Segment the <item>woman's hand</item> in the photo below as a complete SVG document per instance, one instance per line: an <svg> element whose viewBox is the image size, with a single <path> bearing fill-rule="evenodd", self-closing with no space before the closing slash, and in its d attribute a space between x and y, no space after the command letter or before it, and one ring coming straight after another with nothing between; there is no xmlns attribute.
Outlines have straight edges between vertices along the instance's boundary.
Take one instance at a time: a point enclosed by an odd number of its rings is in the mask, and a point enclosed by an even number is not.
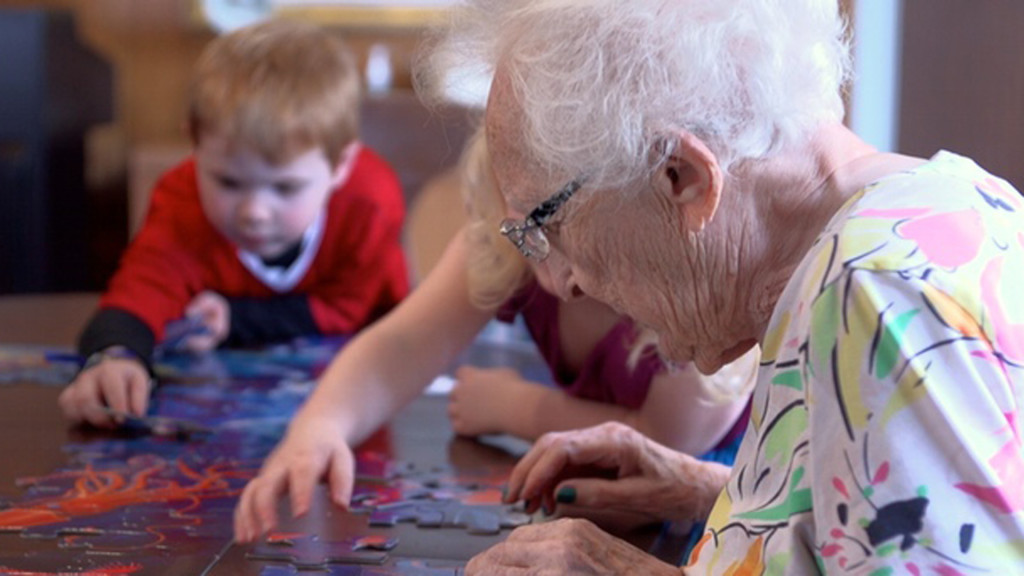
<svg viewBox="0 0 1024 576"><path fill-rule="evenodd" d="M229 336L231 321L230 305L222 295L212 291L204 291L195 296L186 308L185 312L186 316L199 318L206 327L206 332L187 337L183 344L184 349L194 353L200 353L215 349Z"/></svg>
<svg viewBox="0 0 1024 576"><path fill-rule="evenodd" d="M701 461L653 442L628 426L617 423L607 423L592 428L544 435L518 463L510 476L506 502L525 500L530 513L542 505L546 510L566 516L586 517L598 521L618 517L650 522L669 520L704 520L727 480L731 469L720 464Z"/></svg>
<svg viewBox="0 0 1024 576"><path fill-rule="evenodd" d="M562 519L551 522L519 527L505 540L472 559L466 567L466 576L480 575L497 576L506 574L569 575L619 575L623 574L670 575L679 576L681 570L659 560L624 541L613 537L586 520Z"/></svg>
<svg viewBox="0 0 1024 576"><path fill-rule="evenodd" d="M511 431L506 419L510 417L517 417L517 412L528 410L526 399L532 391L533 385L523 380L517 371L507 368L486 369L469 366L462 366L455 371L456 383L449 396L448 412L454 431L458 434L466 436L476 436L486 434L507 433Z"/></svg>
<svg viewBox="0 0 1024 576"><path fill-rule="evenodd" d="M326 479L331 500L340 507L347 508L352 494L354 475L354 456L338 426L338 419L327 416L300 414L292 422L284 439L274 450L264 463L258 475L244 489L235 511L234 522L235 540L241 543L250 542L278 526L277 507L279 500L287 493L290 497L292 514L296 517L305 514L310 508L314 490L319 480Z"/></svg>

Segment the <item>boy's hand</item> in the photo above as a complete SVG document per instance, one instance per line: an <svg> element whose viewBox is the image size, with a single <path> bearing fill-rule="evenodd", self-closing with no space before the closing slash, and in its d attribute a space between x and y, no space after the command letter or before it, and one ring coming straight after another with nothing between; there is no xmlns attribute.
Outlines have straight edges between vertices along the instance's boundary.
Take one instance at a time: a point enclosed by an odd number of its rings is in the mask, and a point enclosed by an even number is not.
<svg viewBox="0 0 1024 576"><path fill-rule="evenodd" d="M111 411L131 413L140 416L144 415L147 409L151 383L147 369L140 360L126 357L104 357L100 362L81 371L72 382L59 396L58 403L66 418L76 423L87 422L97 427L112 428L118 424L110 414Z"/></svg>
<svg viewBox="0 0 1024 576"><path fill-rule="evenodd" d="M227 338L230 328L230 307L227 300L218 293L211 291L200 292L190 303L185 310L187 316L200 318L207 329L205 333L190 336L184 340L183 347L190 352L199 353L215 349L222 342Z"/></svg>

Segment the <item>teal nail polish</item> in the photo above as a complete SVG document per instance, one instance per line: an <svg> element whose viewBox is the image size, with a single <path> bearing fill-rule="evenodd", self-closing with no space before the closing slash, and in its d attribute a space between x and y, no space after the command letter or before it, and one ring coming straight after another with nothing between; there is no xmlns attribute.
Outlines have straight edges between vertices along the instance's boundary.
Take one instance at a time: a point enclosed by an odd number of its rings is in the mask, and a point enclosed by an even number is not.
<svg viewBox="0 0 1024 576"><path fill-rule="evenodd" d="M556 500L558 503L571 504L575 502L577 494L576 489L572 487L562 487L557 493L556 496Z"/></svg>

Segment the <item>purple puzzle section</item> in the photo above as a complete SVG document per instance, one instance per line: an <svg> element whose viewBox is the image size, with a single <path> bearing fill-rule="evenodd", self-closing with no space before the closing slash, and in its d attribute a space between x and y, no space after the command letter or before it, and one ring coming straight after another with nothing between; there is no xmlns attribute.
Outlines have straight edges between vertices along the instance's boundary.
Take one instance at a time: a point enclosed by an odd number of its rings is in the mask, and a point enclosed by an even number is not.
<svg viewBox="0 0 1024 576"><path fill-rule="evenodd" d="M284 433L289 420L311 391L315 380L345 340L303 340L259 351L223 351L200 357L163 354L157 368L161 383L152 400L149 418L188 422L202 429L202 434L154 434L157 430L141 425L103 439L66 445L67 465L42 476L19 479L22 497L0 501L0 573L87 575L199 573L230 546L233 510L240 492ZM488 535L531 521L520 509L499 504L504 471L484 470L476 474L458 473L446 468L421 470L408 463L393 461L386 453L364 450L357 454L357 474L352 511L365 517L368 527L385 527L404 521L426 528L443 528ZM300 573L299 569L315 568L329 574L408 574L428 576L458 574L461 564L392 557L401 548L397 540L376 534L334 541L309 537L285 546L267 544L250 547L248 556L265 575ZM20 362L0 346L0 384L5 365L40 370L63 365L40 352ZM5 553L5 543L15 537L28 552Z"/></svg>
<svg viewBox="0 0 1024 576"><path fill-rule="evenodd" d="M460 576L463 572L463 564L434 561L412 560L407 559L398 561L391 565L383 566L336 565L327 567L315 573L321 576ZM310 573L302 571L291 565L270 565L262 569L259 576L302 576Z"/></svg>

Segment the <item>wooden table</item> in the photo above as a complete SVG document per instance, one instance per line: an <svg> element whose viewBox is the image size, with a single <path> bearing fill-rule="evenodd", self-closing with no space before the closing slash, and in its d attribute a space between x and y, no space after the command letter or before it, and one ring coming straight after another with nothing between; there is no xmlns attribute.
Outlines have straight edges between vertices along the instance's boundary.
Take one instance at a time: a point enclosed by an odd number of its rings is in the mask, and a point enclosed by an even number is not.
<svg viewBox="0 0 1024 576"><path fill-rule="evenodd" d="M221 515L214 524L221 532L183 539L170 538L158 547L149 542L143 550L126 547L111 555L109 546L102 556L81 548L61 549L61 538L26 538L22 533L0 531L0 575L5 567L35 574L53 573L102 575L106 574L259 575L269 563L245 558L252 547L231 544L230 516L235 494L216 501L221 503L209 513ZM109 451L123 441L119 435L67 426L55 406L60 387L26 383L0 384L0 521L5 511L26 505L29 483L15 484L20 480L44 477L52 484L59 470L69 465L70 454L82 455L84 446L102 446ZM423 395L402 411L394 421L372 438L365 449L423 471L442 465L449 478L488 470L506 474L527 444L503 436L481 442L454 436L445 413L446 398ZM509 535L507 528L496 535L474 535L461 528L421 528L405 522L388 528L368 527L368 515L344 513L330 505L322 489L318 491L312 513L301 519L287 521L281 531L316 534L323 540L339 540L368 533L398 538L398 546L390 552L389 564L402 558L429 559L439 562L464 561ZM83 294L58 296L25 296L0 298L0 347L18 344L70 346L95 305L96 295ZM512 364L535 378L547 372L535 351L516 342L502 343L481 339L462 360L479 365ZM94 490L106 480L84 478L80 461L71 466L82 489ZM96 460L96 469L138 461L138 454L119 462L115 453ZM657 530L636 533L636 544L649 548ZM89 542L90 535L71 538L73 547ZM124 473L117 477L120 481L135 480L143 475ZM136 501L125 504L122 511L143 505ZM180 500L168 505L169 509L181 509ZM39 498L59 500L55 495L43 493ZM196 388L197 395L212 385L203 384ZM244 480L234 479L234 488L244 485ZM282 502L281 513L287 517L287 506ZM164 536L177 533L172 529L161 532ZM79 509L79 518L90 516Z"/></svg>

